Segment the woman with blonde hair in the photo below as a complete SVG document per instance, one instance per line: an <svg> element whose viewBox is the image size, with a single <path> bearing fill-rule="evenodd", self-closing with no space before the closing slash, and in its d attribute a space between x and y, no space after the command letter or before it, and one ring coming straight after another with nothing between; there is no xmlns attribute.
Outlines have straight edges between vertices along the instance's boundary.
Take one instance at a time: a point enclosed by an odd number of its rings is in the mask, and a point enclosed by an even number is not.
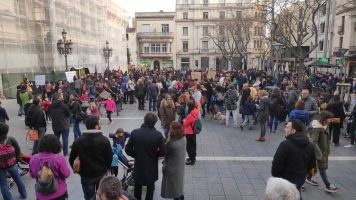
<svg viewBox="0 0 356 200"><path fill-rule="evenodd" d="M269 115L270 98L269 100L268 96L269 96L268 92L264 90L260 90L258 93L259 99L260 97L260 102L258 108L257 107L258 115L258 122L260 123L261 129L261 133L260 137L256 138L256 141L260 141L261 142L265 141L266 123L268 119Z"/></svg>
<svg viewBox="0 0 356 200"><path fill-rule="evenodd" d="M170 124L174 121L175 121L176 112L174 102L171 96L167 94L164 100L162 100L160 107L160 116L162 121L162 125L164 130L165 137L168 138L168 133L170 129Z"/></svg>
<svg viewBox="0 0 356 200"><path fill-rule="evenodd" d="M187 113L186 104L188 100L189 102L189 99L186 94L181 94L178 99L178 103L175 103L177 108L177 113L179 116L179 120L177 120L181 123L183 123L183 119L186 117Z"/></svg>
<svg viewBox="0 0 356 200"><path fill-rule="evenodd" d="M91 101L88 108L90 110L90 114L88 115L93 116L100 117L100 114L99 109L100 105L98 101L94 100L94 99L92 96L90 99Z"/></svg>

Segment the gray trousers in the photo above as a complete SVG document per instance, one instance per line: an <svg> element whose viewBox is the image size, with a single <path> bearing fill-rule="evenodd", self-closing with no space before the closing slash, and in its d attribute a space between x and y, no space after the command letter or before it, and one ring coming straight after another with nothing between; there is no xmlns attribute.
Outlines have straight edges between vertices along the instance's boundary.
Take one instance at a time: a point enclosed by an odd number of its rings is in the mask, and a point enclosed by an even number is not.
<svg viewBox="0 0 356 200"><path fill-rule="evenodd" d="M319 173L325 185L328 187L330 186L330 182L329 182L326 174L326 170L320 169L319 168Z"/></svg>
<svg viewBox="0 0 356 200"><path fill-rule="evenodd" d="M45 135L46 131L46 127L40 127L38 130L38 140L34 141L33 145L32 154L33 155L38 153L38 146L40 139L43 139L41 138Z"/></svg>

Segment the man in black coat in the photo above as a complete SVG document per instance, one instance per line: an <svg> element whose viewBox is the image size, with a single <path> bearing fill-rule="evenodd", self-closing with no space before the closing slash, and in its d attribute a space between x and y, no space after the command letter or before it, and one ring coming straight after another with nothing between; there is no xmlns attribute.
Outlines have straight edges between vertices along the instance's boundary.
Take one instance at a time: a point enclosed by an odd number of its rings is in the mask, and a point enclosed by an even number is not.
<svg viewBox="0 0 356 200"><path fill-rule="evenodd" d="M155 188L155 183L158 179L158 158L166 155L166 150L165 146L164 139L161 132L157 131L154 127L158 119L156 115L150 112L144 117L144 122L141 126L141 128L136 129L131 132L131 136L126 146L125 150L127 154L135 159L135 166L133 176L135 182L134 195L136 199L141 199L142 190L142 186L147 186L146 200L152 200Z"/></svg>
<svg viewBox="0 0 356 200"><path fill-rule="evenodd" d="M34 100L33 98L33 103L30 107L28 111L28 116L29 124L30 128L34 128L33 129L38 131L38 140L34 141L32 151L32 155L39 153L37 147L40 139L45 135L47 123L46 123L44 111L42 110L41 103L41 99L39 98L35 98Z"/></svg>
<svg viewBox="0 0 356 200"><path fill-rule="evenodd" d="M247 81L246 77L243 76L242 73L237 77L237 80L239 88L239 92L241 93L243 85L246 83L247 83Z"/></svg>
<svg viewBox="0 0 356 200"><path fill-rule="evenodd" d="M296 185L301 194L301 187L305 182L308 171L315 167L316 163L315 151L313 146L309 139L305 133L303 133L304 127L303 123L299 120L294 119L288 122L285 129L286 135L286 140L281 143L278 148L274 156L272 164L272 168L271 172L273 177L279 177L287 180L292 183Z"/></svg>

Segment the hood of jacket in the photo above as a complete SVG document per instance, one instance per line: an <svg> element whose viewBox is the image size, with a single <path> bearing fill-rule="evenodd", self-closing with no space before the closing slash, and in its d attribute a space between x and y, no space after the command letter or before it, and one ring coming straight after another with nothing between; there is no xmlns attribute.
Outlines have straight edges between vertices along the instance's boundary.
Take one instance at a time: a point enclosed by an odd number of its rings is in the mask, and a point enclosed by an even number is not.
<svg viewBox="0 0 356 200"><path fill-rule="evenodd" d="M298 95L300 95L301 91L298 89L294 89L291 91L293 91Z"/></svg>
<svg viewBox="0 0 356 200"><path fill-rule="evenodd" d="M89 130L81 132L84 134L80 137L79 138L80 142L85 146L95 147L99 145L102 141L102 138L103 134L101 130L100 130L92 129L94 130Z"/></svg>
<svg viewBox="0 0 356 200"><path fill-rule="evenodd" d="M35 106L37 105L32 104L28 110L28 115L31 115L38 111L42 110L43 109L39 106Z"/></svg>
<svg viewBox="0 0 356 200"><path fill-rule="evenodd" d="M51 109L52 108L57 108L61 107L63 102L58 100L56 100L54 101L50 104Z"/></svg>
<svg viewBox="0 0 356 200"><path fill-rule="evenodd" d="M285 138L289 140L290 140L297 145L301 147L305 147L309 144L309 140L307 136L303 133L301 132L297 132L295 133L290 135Z"/></svg>
<svg viewBox="0 0 356 200"><path fill-rule="evenodd" d="M310 125L311 128L322 128L326 130L327 128L327 126L323 126L319 121L315 120L313 120Z"/></svg>
<svg viewBox="0 0 356 200"><path fill-rule="evenodd" d="M275 98L280 97L280 93L276 92L273 92L271 96L273 98Z"/></svg>

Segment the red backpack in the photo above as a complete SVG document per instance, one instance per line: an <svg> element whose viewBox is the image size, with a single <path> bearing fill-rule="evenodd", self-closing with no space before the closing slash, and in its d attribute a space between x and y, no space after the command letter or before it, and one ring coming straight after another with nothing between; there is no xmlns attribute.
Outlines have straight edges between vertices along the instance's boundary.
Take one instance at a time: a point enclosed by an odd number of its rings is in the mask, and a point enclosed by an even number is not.
<svg viewBox="0 0 356 200"><path fill-rule="evenodd" d="M15 149L13 146L6 144L7 142L7 138L4 142L4 144L0 144L0 169L6 169L10 167L11 167L16 164L16 160Z"/></svg>

